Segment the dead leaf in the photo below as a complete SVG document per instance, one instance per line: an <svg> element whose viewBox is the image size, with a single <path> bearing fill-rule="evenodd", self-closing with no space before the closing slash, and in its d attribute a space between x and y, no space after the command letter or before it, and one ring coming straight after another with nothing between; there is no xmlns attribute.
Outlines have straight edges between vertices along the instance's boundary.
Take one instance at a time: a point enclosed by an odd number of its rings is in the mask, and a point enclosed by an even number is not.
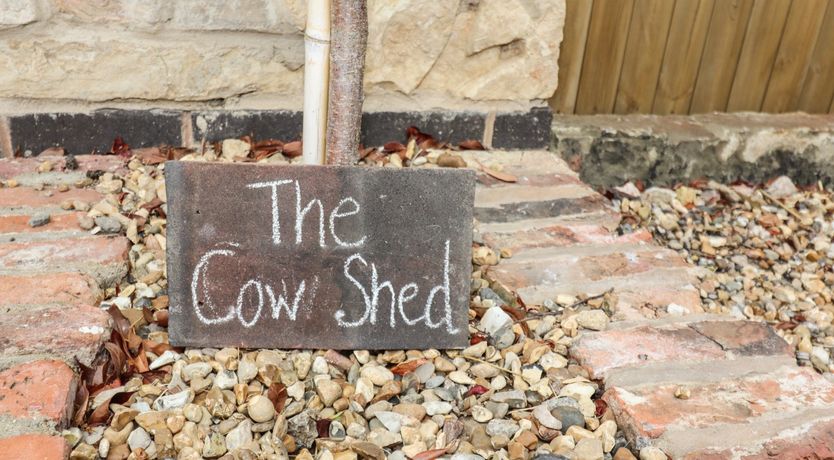
<svg viewBox="0 0 834 460"><path fill-rule="evenodd" d="M504 182L513 183L517 182L518 178L511 174L498 171L489 168L485 166L479 161L475 158L474 160L479 166L483 172L492 177L499 180Z"/></svg>
<svg viewBox="0 0 834 460"><path fill-rule="evenodd" d="M131 155L131 151L130 147L124 140L121 136L117 136L114 140L109 153L126 157Z"/></svg>
<svg viewBox="0 0 834 460"><path fill-rule="evenodd" d="M389 142L385 144L384 143L383 150L385 153L392 153L406 150L406 146L398 142Z"/></svg>
<svg viewBox="0 0 834 460"><path fill-rule="evenodd" d="M394 374L402 376L409 373L413 372L416 368L427 362L427 359L423 358L416 359L404 362L397 365L393 368L391 370Z"/></svg>
<svg viewBox="0 0 834 460"><path fill-rule="evenodd" d="M480 141L476 140L464 140L457 145L462 150L486 150Z"/></svg>
<svg viewBox="0 0 834 460"><path fill-rule="evenodd" d="M429 450L416 454L411 460L433 460L446 454L446 448L442 448L440 449L435 449Z"/></svg>
<svg viewBox="0 0 834 460"><path fill-rule="evenodd" d="M149 148L143 148L137 149L133 152L138 159L145 165L154 165L158 164L163 163L168 160L168 155L162 151L157 147L151 147Z"/></svg>
<svg viewBox="0 0 834 460"><path fill-rule="evenodd" d="M268 399L272 402L275 409L276 413L280 414L283 410L288 396L286 388L284 384L277 382L273 382L270 386L267 392Z"/></svg>
<svg viewBox="0 0 834 460"><path fill-rule="evenodd" d="M290 158L294 158L302 155L303 151L303 146L301 141L293 141L283 145L283 152L282 150L283 155Z"/></svg>

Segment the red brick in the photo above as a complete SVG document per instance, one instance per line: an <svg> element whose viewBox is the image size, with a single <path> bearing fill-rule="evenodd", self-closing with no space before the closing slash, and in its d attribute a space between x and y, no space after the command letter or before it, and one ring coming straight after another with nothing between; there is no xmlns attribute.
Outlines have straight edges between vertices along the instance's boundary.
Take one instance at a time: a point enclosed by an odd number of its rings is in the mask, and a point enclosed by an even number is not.
<svg viewBox="0 0 834 460"><path fill-rule="evenodd" d="M18 365L0 372L0 414L20 418L52 421L59 430L65 428L71 417L78 380L72 370L63 362L55 360L42 360Z"/></svg>
<svg viewBox="0 0 834 460"><path fill-rule="evenodd" d="M9 179L21 174L32 173L36 173L38 167L43 161L48 160L53 163L53 171L64 171L65 159L64 157L35 158L22 158L4 159L0 160L0 179ZM125 159L117 156L109 155L76 155L75 158L78 165L77 171L83 172L97 170L109 172L114 172L125 169Z"/></svg>
<svg viewBox="0 0 834 460"><path fill-rule="evenodd" d="M68 264L124 265L127 259L127 255L130 245L129 240L121 237L110 237L88 236L90 237L68 238L59 240L20 242L0 244L0 268L15 269L59 269Z"/></svg>
<svg viewBox="0 0 834 460"><path fill-rule="evenodd" d="M15 187L13 188L0 188L0 207L13 208L27 208L56 207L66 200L77 200L89 203L96 203L104 197L93 189L83 189L71 188L65 192L49 189L39 191L33 188L25 187Z"/></svg>
<svg viewBox="0 0 834 460"><path fill-rule="evenodd" d="M63 437L40 434L26 434L0 439L0 460L64 460L68 458L70 453L70 447Z"/></svg>
<svg viewBox="0 0 834 460"><path fill-rule="evenodd" d="M702 321L696 323L692 323L691 327L701 334L718 343L724 350L738 355L747 356L757 355L758 356L784 354L793 357L793 351L786 341L777 335L771 327L766 327L763 323L751 321Z"/></svg>
<svg viewBox="0 0 834 460"><path fill-rule="evenodd" d="M834 386L810 368L782 367L766 374L749 374L742 377L713 383L693 384L688 386L691 394L687 400L674 397L677 384L651 385L627 390L617 387L608 389L603 397L615 413L619 424L630 440L645 438L655 439L660 437L668 430L682 431L703 428L719 424L738 425L749 423L765 415L776 417L801 411L806 408L834 404Z"/></svg>
<svg viewBox="0 0 834 460"><path fill-rule="evenodd" d="M739 446L729 449L705 449L687 453L684 460L771 460L775 459L786 460L829 460L834 458L834 419L821 421L811 420L804 427L786 426L783 432L763 442L759 449L751 449L751 446Z"/></svg>
<svg viewBox="0 0 834 460"><path fill-rule="evenodd" d="M78 221L78 217L87 213L79 212L69 212L67 213L55 213L50 215L50 222L41 226L35 227L29 226L30 215L14 215L0 216L0 234L9 233L22 233L26 234L31 233L54 232L65 231L83 231L79 225Z"/></svg>
<svg viewBox="0 0 834 460"><path fill-rule="evenodd" d="M719 345L685 325L646 326L627 329L614 329L582 336L571 349L571 356L587 369L594 379L602 378L613 369L650 363L677 361L687 361L698 362L725 358L725 353Z"/></svg>
<svg viewBox="0 0 834 460"><path fill-rule="evenodd" d="M510 233L485 233L481 236L490 247L511 249L515 254L526 249L556 247L567 247L587 245L596 245L600 246L617 244L644 243L651 242L652 235L646 231L640 231L624 235L614 234L601 225L589 225L585 224L575 225L564 224L548 226L540 228L528 229Z"/></svg>
<svg viewBox="0 0 834 460"><path fill-rule="evenodd" d="M94 305L100 302L102 294L95 281L90 276L79 273L50 273L52 274L20 275L14 275L0 276L0 306L25 305L40 305L61 303Z"/></svg>
<svg viewBox="0 0 834 460"><path fill-rule="evenodd" d="M34 309L16 310L0 315L0 356L6 357L42 354L54 354L66 360L78 359L82 364L89 366L103 343L110 335L109 315L97 307L62 305Z"/></svg>
<svg viewBox="0 0 834 460"><path fill-rule="evenodd" d="M667 281L676 281L663 270L683 268L688 268L685 262L675 254L653 250L648 246L635 245L626 250L622 248L606 254L586 254L592 250L585 251L581 248L575 248L570 251L561 251L550 248L526 252L521 256L505 260L489 270L489 276L515 291L532 286L544 286L562 289L564 293L572 293L571 288L600 282L599 288L603 290L613 286L618 290L625 289L639 279L636 275L646 274L651 280L651 285L663 285ZM657 272L657 276L650 275Z"/></svg>

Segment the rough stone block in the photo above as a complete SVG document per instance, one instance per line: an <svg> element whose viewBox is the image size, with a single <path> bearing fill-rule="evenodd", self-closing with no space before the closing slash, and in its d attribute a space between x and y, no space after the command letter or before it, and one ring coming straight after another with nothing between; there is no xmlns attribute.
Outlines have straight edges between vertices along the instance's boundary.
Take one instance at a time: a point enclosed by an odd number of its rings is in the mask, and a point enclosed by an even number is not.
<svg viewBox="0 0 834 460"><path fill-rule="evenodd" d="M9 121L13 148L22 152L29 151L36 155L48 147L63 147L71 154L105 153L109 151L116 137L121 137L130 147L137 148L164 144L181 146L181 129L180 114L175 112L108 110L102 110L87 114L71 113L47 114L37 114L11 117Z"/></svg>
<svg viewBox="0 0 834 460"><path fill-rule="evenodd" d="M522 112L500 113L496 115L493 138L493 147L497 148L518 149L526 149L547 148L551 143L552 134L551 129L553 115L550 107L535 108L528 112Z"/></svg>
<svg viewBox="0 0 834 460"><path fill-rule="evenodd" d="M103 286L110 286L127 273L127 254L131 244L126 238L120 237L113 238L92 236L57 240L7 243L0 244L0 271L20 270L29 272L46 271L65 271L69 269L77 270L92 276Z"/></svg>
<svg viewBox="0 0 834 460"><path fill-rule="evenodd" d="M0 439L0 458L11 460L25 458L43 460L65 460L69 457L70 451L70 446L63 437L55 435L35 434L24 434Z"/></svg>
<svg viewBox="0 0 834 460"><path fill-rule="evenodd" d="M40 208L60 209L60 205L63 201L68 200L72 201L76 200L92 204L96 203L104 197L93 189L71 189L65 192L58 192L54 190L37 190L33 188L25 187L16 187L14 188L0 188L0 209L8 213L13 212L30 213L34 210Z"/></svg>
<svg viewBox="0 0 834 460"><path fill-rule="evenodd" d="M301 139L303 114L297 111L208 111L191 113L195 141L199 143L205 138L209 142L215 142L230 138L236 138L247 135L252 136L256 141L268 139L275 139L287 142Z"/></svg>
<svg viewBox="0 0 834 460"><path fill-rule="evenodd" d="M34 227L30 225L31 216L27 215L0 215L0 242L5 242L23 239L30 237L49 237L49 233L56 232L82 232L78 222L78 217L86 213L72 212L56 213L50 214L50 221L45 224Z"/></svg>
<svg viewBox="0 0 834 460"><path fill-rule="evenodd" d="M71 418L78 381L72 370L61 361L45 360L17 365L0 372L0 414L12 417L47 421L59 429L65 428Z"/></svg>
<svg viewBox="0 0 834 460"><path fill-rule="evenodd" d="M26 25L47 18L46 9L36 0L4 0L0 5L0 30L8 28Z"/></svg>
<svg viewBox="0 0 834 460"><path fill-rule="evenodd" d="M6 307L28 305L65 304L79 304L96 305L101 300L102 294L95 281L90 276L78 273L51 273L49 274L25 275L10 275L0 276L0 306Z"/></svg>
<svg viewBox="0 0 834 460"><path fill-rule="evenodd" d="M109 315L97 307L85 306L62 305L33 309L14 310L0 315L0 357L12 357L48 354L60 357L71 362L75 359L86 366L90 366L102 345L110 337Z"/></svg>

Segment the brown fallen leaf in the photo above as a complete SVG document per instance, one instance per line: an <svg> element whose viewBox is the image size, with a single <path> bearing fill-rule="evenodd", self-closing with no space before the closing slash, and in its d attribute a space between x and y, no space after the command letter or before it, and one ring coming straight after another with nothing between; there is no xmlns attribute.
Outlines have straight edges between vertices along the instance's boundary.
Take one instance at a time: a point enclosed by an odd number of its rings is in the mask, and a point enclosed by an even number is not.
<svg viewBox="0 0 834 460"><path fill-rule="evenodd" d="M400 375L401 376L412 372L418 367L427 362L427 359L423 358L418 358L398 364L390 370L396 375Z"/></svg>
<svg viewBox="0 0 834 460"><path fill-rule="evenodd" d="M439 449L435 449L429 450L419 453L412 458L412 460L433 460L437 458L446 454L446 448L441 448Z"/></svg>
<svg viewBox="0 0 834 460"><path fill-rule="evenodd" d="M294 158L302 155L303 151L302 147L302 141L295 141L284 144L282 153L287 157Z"/></svg>
<svg viewBox="0 0 834 460"><path fill-rule="evenodd" d="M462 150L486 150L480 141L476 140L464 140L457 145Z"/></svg>
<svg viewBox="0 0 834 460"><path fill-rule="evenodd" d="M479 161L476 158L475 161L479 166L483 172L492 177L501 181L510 183L514 183L518 180L517 176L511 174L498 171L489 168L485 166Z"/></svg>
<svg viewBox="0 0 834 460"><path fill-rule="evenodd" d="M398 152L406 149L406 145L405 147L402 143L396 142L389 142L384 144L383 149L384 152L389 153Z"/></svg>
<svg viewBox="0 0 834 460"><path fill-rule="evenodd" d="M267 392L267 397L273 404L276 413L280 414L283 410L285 406L286 401L288 397L286 387L283 383L274 382L270 386Z"/></svg>
<svg viewBox="0 0 834 460"><path fill-rule="evenodd" d="M443 167L462 168L467 166L467 165L464 159L458 155L447 152L440 155L437 160L437 165Z"/></svg>

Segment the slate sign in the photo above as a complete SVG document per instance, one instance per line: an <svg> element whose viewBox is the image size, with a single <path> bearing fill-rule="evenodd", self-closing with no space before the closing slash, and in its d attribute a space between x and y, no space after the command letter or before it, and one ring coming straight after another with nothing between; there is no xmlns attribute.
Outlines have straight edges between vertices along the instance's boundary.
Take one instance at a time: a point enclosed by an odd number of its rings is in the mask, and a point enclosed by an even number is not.
<svg viewBox="0 0 834 460"><path fill-rule="evenodd" d="M459 348L468 345L468 317L474 189L475 179L473 171L444 169L397 170L386 168L228 164L166 162L165 169L168 203L167 260L170 304L169 334L171 343L178 346L368 349Z"/></svg>

